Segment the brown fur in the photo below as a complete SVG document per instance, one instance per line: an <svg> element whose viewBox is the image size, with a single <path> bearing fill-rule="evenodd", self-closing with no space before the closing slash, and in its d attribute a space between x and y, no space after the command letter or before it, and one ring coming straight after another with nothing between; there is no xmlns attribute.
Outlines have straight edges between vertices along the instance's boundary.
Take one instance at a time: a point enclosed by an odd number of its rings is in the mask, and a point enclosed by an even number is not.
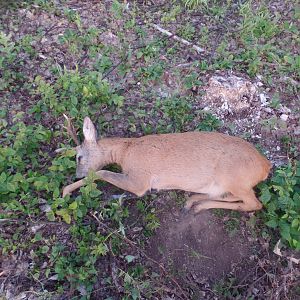
<svg viewBox="0 0 300 300"><path fill-rule="evenodd" d="M77 148L77 168L76 173L78 177L85 177L89 170L94 170L100 179L104 180L120 188L141 196L150 190L162 190L177 189L195 193L186 203L186 208L194 207L196 212L207 208L221 208L248 211L261 209L262 205L255 196L253 190L254 186L267 178L272 164L249 143L239 138L212 132L192 132L144 136L139 138L111 138L101 139L96 143L96 131L90 119L85 117L83 130L85 138L84 143ZM122 173L116 173L100 169L111 163L118 163L122 169ZM83 184L82 179L64 188L63 195L68 194Z"/></svg>

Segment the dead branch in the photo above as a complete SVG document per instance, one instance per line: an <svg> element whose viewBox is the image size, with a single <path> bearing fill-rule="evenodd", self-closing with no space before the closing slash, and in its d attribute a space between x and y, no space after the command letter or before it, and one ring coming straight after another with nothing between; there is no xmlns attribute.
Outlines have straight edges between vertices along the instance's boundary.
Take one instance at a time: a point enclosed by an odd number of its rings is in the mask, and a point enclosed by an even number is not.
<svg viewBox="0 0 300 300"><path fill-rule="evenodd" d="M123 293L124 292L124 288L119 284L118 280L118 276L117 269L115 261L111 260L111 274L112 280L119 293Z"/></svg>
<svg viewBox="0 0 300 300"><path fill-rule="evenodd" d="M70 119L67 115L63 114L63 115L67 122L67 126L65 127L68 133L73 140L76 144L78 146L80 145L77 135L76 131L71 121L71 117Z"/></svg>
<svg viewBox="0 0 300 300"><path fill-rule="evenodd" d="M286 255L286 254L281 252L281 247L282 247L281 243L281 239L279 239L275 246L273 250L273 254L274 253L279 256L285 258L294 263L298 264L300 263L300 259L295 258L291 256Z"/></svg>
<svg viewBox="0 0 300 300"><path fill-rule="evenodd" d="M205 52L206 51L202 48L180 37L171 33L171 32L166 30L155 24L151 24L151 26L159 31L164 34L170 37L171 38L193 48L194 49L199 53Z"/></svg>

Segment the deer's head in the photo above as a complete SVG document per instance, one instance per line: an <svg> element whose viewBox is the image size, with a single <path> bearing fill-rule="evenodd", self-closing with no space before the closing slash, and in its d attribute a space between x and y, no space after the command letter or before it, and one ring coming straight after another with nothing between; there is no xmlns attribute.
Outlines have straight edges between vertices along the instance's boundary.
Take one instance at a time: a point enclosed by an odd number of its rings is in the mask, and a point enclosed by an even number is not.
<svg viewBox="0 0 300 300"><path fill-rule="evenodd" d="M76 172L76 177L81 178L87 176L89 171L92 170L96 171L102 168L105 164L106 160L104 151L97 141L97 134L96 129L94 125L89 117L84 118L83 128L83 132L84 140L82 144L79 143L76 133L73 127L69 118L65 116L67 120L67 130L77 145L76 150L76 165L77 163Z"/></svg>

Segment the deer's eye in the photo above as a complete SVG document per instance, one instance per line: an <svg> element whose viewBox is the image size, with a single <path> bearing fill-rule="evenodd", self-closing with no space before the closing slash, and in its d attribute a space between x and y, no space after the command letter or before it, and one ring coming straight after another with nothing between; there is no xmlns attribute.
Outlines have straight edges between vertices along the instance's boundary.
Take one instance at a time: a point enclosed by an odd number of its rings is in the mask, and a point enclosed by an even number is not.
<svg viewBox="0 0 300 300"><path fill-rule="evenodd" d="M80 163L81 163L82 159L82 156L78 156L77 158L77 162Z"/></svg>

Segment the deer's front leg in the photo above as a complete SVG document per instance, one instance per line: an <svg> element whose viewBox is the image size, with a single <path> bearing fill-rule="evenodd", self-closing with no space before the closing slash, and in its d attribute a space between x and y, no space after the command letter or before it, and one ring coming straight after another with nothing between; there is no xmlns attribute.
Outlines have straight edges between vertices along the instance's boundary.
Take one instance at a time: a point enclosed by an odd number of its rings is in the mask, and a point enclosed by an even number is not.
<svg viewBox="0 0 300 300"><path fill-rule="evenodd" d="M96 174L98 178L97 179L106 181L124 190L128 191L137 195L137 196L141 196L145 194L149 188L147 185L147 183L142 181L140 177L133 177L120 173L116 173L104 170L100 170L95 173ZM63 188L63 197L67 195L72 193L75 190L79 188L84 185L84 179L77 181Z"/></svg>
<svg viewBox="0 0 300 300"><path fill-rule="evenodd" d="M141 176L132 176L120 173L116 173L105 170L101 170L96 172L96 174L100 179L110 183L122 189L130 192L138 196L141 196L145 194L149 188L147 182L143 182L143 180L141 180Z"/></svg>
<svg viewBox="0 0 300 300"><path fill-rule="evenodd" d="M62 197L66 197L65 196L70 194L75 190L79 188L84 185L84 180L82 179L64 187L63 190Z"/></svg>

